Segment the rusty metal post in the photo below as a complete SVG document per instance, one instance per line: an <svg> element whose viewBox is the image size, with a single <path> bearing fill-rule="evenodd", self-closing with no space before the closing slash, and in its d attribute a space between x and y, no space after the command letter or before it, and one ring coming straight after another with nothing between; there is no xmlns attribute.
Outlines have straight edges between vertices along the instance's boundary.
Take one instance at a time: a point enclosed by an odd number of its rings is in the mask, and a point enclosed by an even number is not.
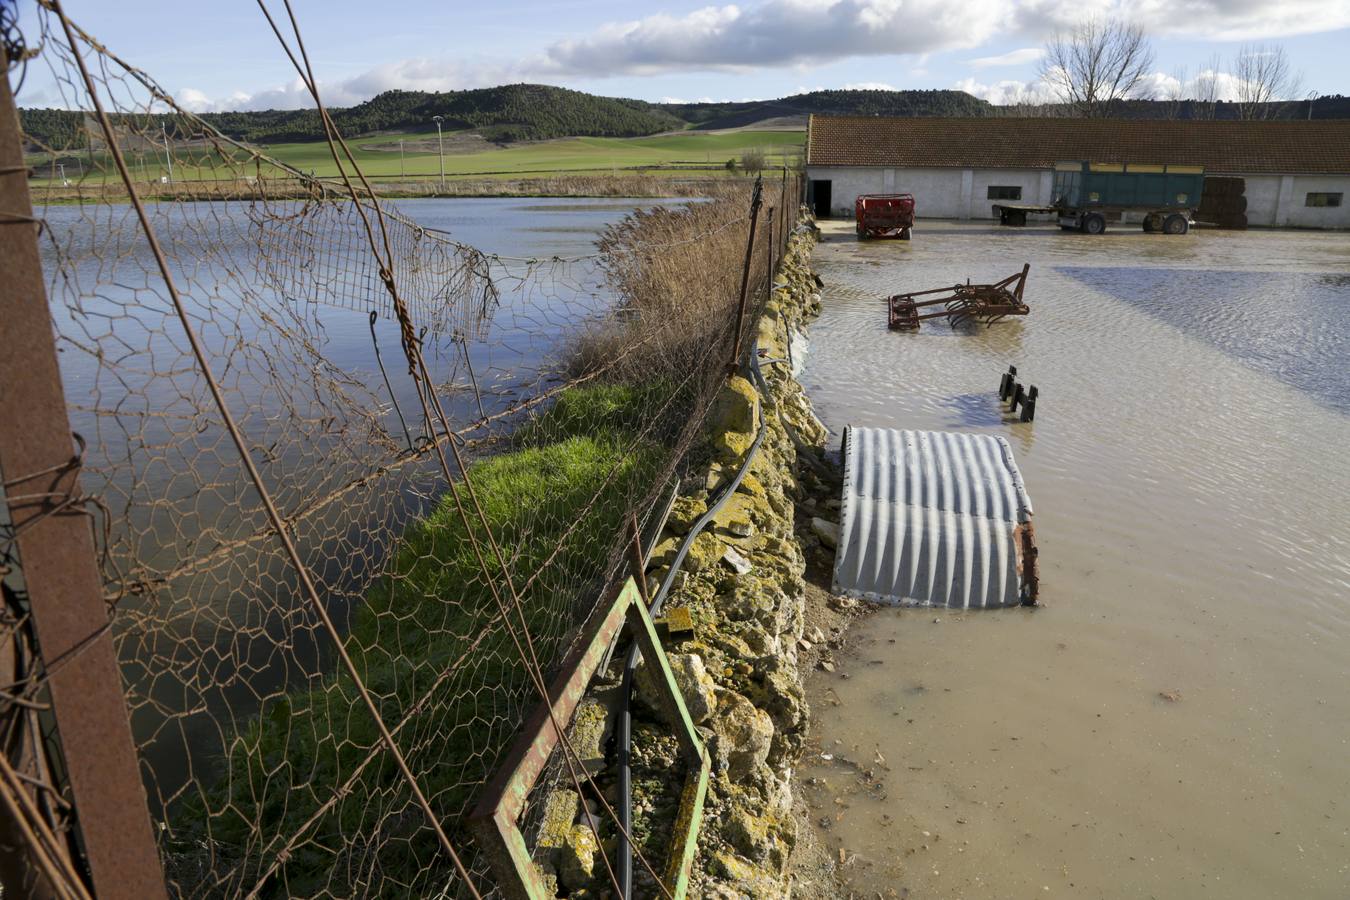
<svg viewBox="0 0 1350 900"><path fill-rule="evenodd" d="M768 251L768 266L766 276L766 288L765 293L766 297L770 295L775 271L777 248L774 241L775 208L770 206L767 225L768 231L767 247Z"/></svg>
<svg viewBox="0 0 1350 900"><path fill-rule="evenodd" d="M734 373L739 364L750 271L753 259L754 241L758 216L762 201L762 176L758 176L752 192L750 221L740 289L738 310L736 320L731 357L728 364L729 370Z"/></svg>
<svg viewBox="0 0 1350 900"><path fill-rule="evenodd" d="M165 898L165 888L110 631L110 610L105 603L90 519L72 498L80 497L79 465L71 435L38 249L38 223L33 219L15 106L7 75L0 75L0 273L0 321L4 322L5 345L0 355L0 464L37 639L48 672L50 696L94 892L102 900Z"/></svg>
<svg viewBox="0 0 1350 900"><path fill-rule="evenodd" d="M636 512L630 511L628 527L630 539L629 551L631 576L636 584L644 607L650 609L651 603L648 591L645 571L646 565L644 556L640 526Z"/></svg>

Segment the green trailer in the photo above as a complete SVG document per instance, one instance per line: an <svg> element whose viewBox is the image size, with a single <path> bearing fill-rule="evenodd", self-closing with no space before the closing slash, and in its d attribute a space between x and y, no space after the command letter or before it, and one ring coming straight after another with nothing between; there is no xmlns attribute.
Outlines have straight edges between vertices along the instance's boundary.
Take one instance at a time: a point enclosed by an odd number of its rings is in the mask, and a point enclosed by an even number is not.
<svg viewBox="0 0 1350 900"><path fill-rule="evenodd" d="M1072 162L1057 163L1054 170L1053 203L1047 207L1021 204L997 204L993 209L1003 225L1024 225L1028 213L1051 213L1057 215L1060 228L1094 234L1105 232L1108 220L1119 220L1125 212L1143 213L1143 231L1171 234L1186 234L1203 192L1204 174L1200 166L1161 164Z"/></svg>

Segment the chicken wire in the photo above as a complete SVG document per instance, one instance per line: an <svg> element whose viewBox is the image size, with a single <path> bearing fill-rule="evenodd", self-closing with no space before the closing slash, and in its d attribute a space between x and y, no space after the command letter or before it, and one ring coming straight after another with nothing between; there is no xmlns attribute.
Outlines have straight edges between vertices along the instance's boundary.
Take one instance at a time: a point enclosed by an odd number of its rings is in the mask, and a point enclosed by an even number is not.
<svg viewBox="0 0 1350 900"><path fill-rule="evenodd" d="M340 180L312 178L218 132L84 32L73 31L113 133L102 126L57 15L40 8L42 58L75 121L67 143L56 146L25 136L72 431L83 441L82 487L96 509L99 555L131 724L170 893L182 896L460 896L493 891L462 820L583 622L622 577L630 515L644 516L668 483L696 461L698 431L730 361L750 206L749 189L733 183L705 202L636 213L605 231L592 254L535 259L491 255L422 225ZM323 607L311 603L211 390L213 379ZM179 313L128 195L142 195L184 310ZM772 251L763 221L750 255L752 295L766 288ZM471 876L462 879L409 783L409 772ZM365 689L408 767L402 772L360 694ZM173 182L134 162L152 151L172 160ZM766 206L785 207L787 178L766 191ZM112 145L129 161L130 183L118 176ZM208 367L194 356L187 329L199 336ZM346 667L321 614L336 623ZM448 490L477 484L472 504Z"/></svg>

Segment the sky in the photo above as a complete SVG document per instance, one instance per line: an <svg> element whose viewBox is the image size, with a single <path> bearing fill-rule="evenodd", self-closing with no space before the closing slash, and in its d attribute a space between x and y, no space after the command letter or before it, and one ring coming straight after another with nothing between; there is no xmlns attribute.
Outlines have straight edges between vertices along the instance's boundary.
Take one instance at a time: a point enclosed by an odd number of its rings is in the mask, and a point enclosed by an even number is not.
<svg viewBox="0 0 1350 900"><path fill-rule="evenodd" d="M1350 92L1350 0L756 0L720 5L672 0L480 0L453 2L442 0L292 0L325 100L331 106L351 105L389 89L452 90L523 81L552 84L605 95L664 101L766 99L823 88L956 88L998 103L1051 99L1037 72L1044 43L1054 32L1092 14L1141 24L1152 38L1156 59L1149 81L1160 94L1207 77L1217 56L1221 73L1245 43L1282 46L1303 78L1299 96ZM64 0L68 15L123 58L146 71L192 111L302 107L311 105L254 0ZM63 106L55 83L38 63L18 99L23 106ZM34 0L0 0L18 4L32 44L35 31ZM280 0L265 0L283 18ZM1220 76L1221 92L1232 89Z"/></svg>

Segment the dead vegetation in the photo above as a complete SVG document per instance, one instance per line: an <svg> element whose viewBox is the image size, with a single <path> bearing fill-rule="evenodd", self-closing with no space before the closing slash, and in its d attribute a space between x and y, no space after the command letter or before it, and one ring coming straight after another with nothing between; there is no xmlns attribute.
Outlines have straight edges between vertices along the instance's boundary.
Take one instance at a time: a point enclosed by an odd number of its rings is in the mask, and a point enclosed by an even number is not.
<svg viewBox="0 0 1350 900"><path fill-rule="evenodd" d="M571 364L578 374L608 368L621 378L665 376L677 380L688 373L690 365L707 365L709 345L724 344L729 350L734 329L749 228L751 189L744 183L722 183L706 201L638 211L606 229L599 242L606 278L621 298L618 313L578 341ZM770 223L776 218L768 212L780 203L777 185L766 191L757 226L749 280L750 306L761 296L769 274Z"/></svg>

